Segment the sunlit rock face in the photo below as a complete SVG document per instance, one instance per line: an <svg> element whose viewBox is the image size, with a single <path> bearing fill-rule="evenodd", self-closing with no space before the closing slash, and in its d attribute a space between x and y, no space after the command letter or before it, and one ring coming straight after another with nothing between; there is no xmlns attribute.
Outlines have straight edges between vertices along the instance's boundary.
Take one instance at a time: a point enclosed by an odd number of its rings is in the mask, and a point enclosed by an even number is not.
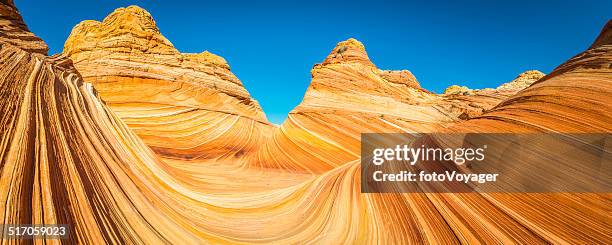
<svg viewBox="0 0 612 245"><path fill-rule="evenodd" d="M439 97L421 88L415 77L409 71L384 71L377 68L370 60L362 43L353 38L338 44L321 64L315 65L311 71L312 80L301 104L290 113L287 119L259 151L249 164L267 168L278 168L301 172L322 173L358 160L360 132L429 130L440 122L454 120L431 106L416 105L420 103L428 105L439 99Z"/></svg>
<svg viewBox="0 0 612 245"><path fill-rule="evenodd" d="M519 91L528 87L532 84L540 79L545 76L545 74L539 71L535 70L532 70L522 73L513 80L507 83L505 83L496 88L498 90L519 90Z"/></svg>
<svg viewBox="0 0 612 245"><path fill-rule="evenodd" d="M301 104L290 113L288 118L274 134L251 164L273 168L286 168L298 171L315 172L326 171L358 159L360 134L370 132L431 132L462 120L479 116L499 103L537 80L539 76L529 75L526 79L524 74L541 73L530 71L522 74L516 79L503 85L506 89L493 89L471 90L464 86L465 91L448 91L444 94L434 94L422 88L413 74L407 70L395 71L380 70L370 60L363 44L352 38L338 44L321 64L315 65L311 71L312 80Z"/></svg>
<svg viewBox="0 0 612 245"><path fill-rule="evenodd" d="M196 242L196 237L192 233L180 229L180 222L166 215L162 209L154 208L155 203L164 203L163 199L171 199L167 194L165 198L158 195L164 188L164 174L159 174L164 165L158 158L97 96L91 84L84 82L69 60L59 57L46 57L38 52L47 47L38 39L32 39L33 43L24 43L21 38L10 41L0 40L0 139L0 219L3 224L70 224L71 230L65 242L87 244L135 241L147 243L171 242L175 243ZM26 36L35 37L24 27L20 30L2 27L2 37L11 37L4 31L21 32L20 37ZM14 9L10 16L19 16L11 2L2 1L0 5L2 9ZM2 243L19 242L3 236ZM54 243L60 240L48 239L46 243ZM151 221L160 222L152 226Z"/></svg>
<svg viewBox="0 0 612 245"><path fill-rule="evenodd" d="M353 40L340 43L323 63L314 67L312 72L313 78L303 102L290 114L288 119L274 135L274 144L268 142L260 152L260 164L267 167L286 168L296 171L331 173L358 176L360 133L369 132L535 132L612 132L610 99L612 92L612 46L610 42L611 26L609 22L591 48L558 67L548 77L537 71L528 71L495 89L465 90L437 95L426 92L413 85L397 87L380 75L380 71L368 60L364 47ZM378 227L384 223L394 227L383 237L398 241L424 242L438 239L447 242L498 242L541 243L545 242L600 243L609 239L611 216L605 212L611 203L609 194L581 194L559 193L555 194L465 194L391 195L363 194L351 197L357 203L372 201L393 209L381 210L378 217L401 217L404 226L400 228L389 224L388 219L383 218L371 220ZM556 149L534 147L532 151L552 155ZM342 179L334 184L343 187L347 183ZM355 192L360 191L356 180L352 185ZM349 54L342 58L337 50L343 50ZM416 218L423 213L440 215L428 215L422 219ZM425 236L415 235L414 228ZM456 237L447 237L448 234L460 234ZM441 224L442 219L451 223Z"/></svg>
<svg viewBox="0 0 612 245"><path fill-rule="evenodd" d="M249 153L273 127L267 120L258 103L252 99L238 78L230 71L230 67L223 58L206 51L196 54L181 53L161 34L152 17L147 11L136 6L117 9L102 21L84 21L75 27L65 44L63 55L70 58L85 80L93 84L107 104L153 149L164 157L179 160L202 160L234 157L226 154L228 150L241 150Z"/></svg>
<svg viewBox="0 0 612 245"><path fill-rule="evenodd" d="M500 132L533 131L578 132L612 132L611 116L612 108L610 101L612 90L612 21L608 21L599 36L589 49L575 56L559 66L550 73L520 92L504 101L481 117L461 125L464 129L476 125L484 130L490 130L495 129Z"/></svg>
<svg viewBox="0 0 612 245"><path fill-rule="evenodd" d="M498 132L509 133L530 132L581 133L612 133L612 106L610 99L612 95L612 21L608 21L599 36L589 49L575 56L527 88L505 100L481 116L455 125L440 131L449 132L482 133ZM558 193L556 194L490 194L485 196L488 200L537 235L549 241L577 243L606 243L610 238L612 216L606 210L612 203L610 193L592 194L568 193ZM544 155L552 155L559 154L558 148L549 145L545 146L533 144L529 150L531 154ZM576 166L580 166L581 162L575 162ZM519 76L518 80L525 76Z"/></svg>
<svg viewBox="0 0 612 245"><path fill-rule="evenodd" d="M521 73L513 80L503 84L495 89L488 88L482 89L471 89L465 86L452 85L445 90L443 95L450 104L442 105L449 111L463 120L476 117L481 115L486 111L491 109L502 101L506 99L529 86L538 80L542 78L545 74L539 71L533 70Z"/></svg>
<svg viewBox="0 0 612 245"><path fill-rule="evenodd" d="M252 125L266 125L260 110L245 100L236 102L229 89L239 87L210 88L206 79L189 79L161 71L183 71L168 45L163 43L146 48L160 53L150 56L164 58L163 62L150 58L147 63L137 56L119 58L127 49L111 51L118 40L100 43L109 47L104 49L95 69L84 66L77 53L88 52L95 57L93 49L48 58L37 51L40 40L24 44L23 39L0 40L0 218L4 224L70 224L69 243L219 244L252 244L259 243L298 244L309 242L321 244L426 243L459 244L495 243L518 244L570 243L605 244L611 239L610 194L360 194L359 135L364 132L511 132L538 131L575 132L610 132L610 110L612 46L610 39L612 24L608 24L590 49L566 62L550 74L473 118L461 119L462 111L451 108L474 107L465 102L475 95L460 94L465 100L426 92L408 71L381 71L370 62L363 46L354 40L341 43L323 63L315 66L311 85L303 101L279 128L266 126L238 127L240 120L249 120ZM154 128L157 134L182 132L179 126L170 126L164 114L171 114L175 107L212 108L208 100L189 99L189 92L168 92L167 86L176 80L200 88L229 99L218 102L218 121L210 120L195 124L204 135L219 134L201 148L185 149L165 143L170 136L148 137L145 129L157 119L162 128ZM157 96L141 89L147 101L127 100L137 93L130 87L142 84L165 95ZM100 79L117 79L118 88L107 87L94 76L81 76L79 69L104 74ZM224 61L204 53L193 66L217 66ZM207 164L180 164L192 154L202 154ZM198 138L175 136L175 144L189 144ZM150 104L168 103L169 113L161 113ZM235 146L248 137L253 152ZM1 7L14 9L11 15L19 16L12 4L2 0ZM34 37L24 28L10 31ZM238 121L228 125L223 114ZM126 77L142 83L130 85ZM155 65L166 66L166 61L174 66L162 69ZM188 119L179 117L174 120L179 124ZM0 37L8 37L3 26ZM65 55L77 57L74 63ZM144 24L140 31L152 27Z"/></svg>
<svg viewBox="0 0 612 245"><path fill-rule="evenodd" d="M12 0L2 0L0 7L0 24L1 30L0 41L4 43L8 43L30 52L34 53L38 53L46 55L48 51L47 45L38 37L29 31L22 18L18 12Z"/></svg>
<svg viewBox="0 0 612 245"><path fill-rule="evenodd" d="M529 86L542 78L543 74L536 71L528 71L495 89L464 89L439 95L430 93L420 88L413 76L406 76L402 83L392 81L369 60L363 46L354 39L339 43L323 63L312 69L312 81L302 103L290 113L288 120L276 131L271 141L266 143L252 163L267 168L278 168L324 176L334 173L338 175L335 184L341 188L351 184L351 192L359 192L358 179L348 184L344 176L358 176L360 132L507 132L524 132L521 118L535 117L539 120L558 112L558 117L543 121L530 120L529 124L534 128L551 123L560 128L567 127L559 121L566 114L571 117L580 114L587 116L580 124L580 132L611 132L609 123L600 120L601 116L609 119L610 111L603 95L610 95L610 52L604 49L586 51L588 57L600 63L599 70L583 70L586 81L599 80L598 96L590 99L590 93L576 95L572 92L593 89L586 83L562 82L574 86L569 91L550 83L550 90L539 90ZM349 197L358 205L385 205L387 209L378 211L377 216L366 223L375 227L385 226L392 227L384 236L369 234L378 238L415 243L426 241L464 242L471 243L478 241L488 243L503 241L524 243L604 241L611 227L605 225L612 218L602 212L610 204L609 195L585 194L430 194L426 195L410 194L363 194ZM535 111L526 106L520 114L506 104L543 100L549 103L534 105ZM556 105L558 93L568 97L566 103ZM574 111L572 104L582 100L594 103L580 103L582 110ZM537 97L529 97L530 90L541 94ZM590 202L589 207L576 206L581 202ZM401 220L403 226L399 227L389 219L396 221ZM526 99L516 99L526 94Z"/></svg>

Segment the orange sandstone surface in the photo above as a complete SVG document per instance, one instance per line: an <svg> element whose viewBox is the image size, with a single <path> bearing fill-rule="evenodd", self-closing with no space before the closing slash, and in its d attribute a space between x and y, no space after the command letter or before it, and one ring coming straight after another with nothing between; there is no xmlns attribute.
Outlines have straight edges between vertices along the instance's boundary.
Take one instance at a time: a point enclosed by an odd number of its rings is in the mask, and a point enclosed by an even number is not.
<svg viewBox="0 0 612 245"><path fill-rule="evenodd" d="M63 55L71 59L85 81L93 84L100 95L119 117L126 123L156 152L166 159L198 160L233 158L226 153L230 151L242 151L249 152L265 138L265 134L275 127L267 121L257 101L251 98L239 79L230 71L230 67L223 58L207 51L196 54L180 53L160 32L150 14L145 10L135 6L117 9L101 22L88 20L75 26L65 44ZM231 141L218 141L220 137Z"/></svg>
<svg viewBox="0 0 612 245"><path fill-rule="evenodd" d="M361 133L372 132L424 133L429 132L612 132L610 98L612 91L612 22L608 23L590 48L561 65L547 76L532 70L495 89L450 88L445 94L435 94L423 89L410 71L387 71L378 69L368 58L364 45L353 39L339 43L325 60L312 69L312 80L301 104L292 111L284 123L278 127L268 123L260 107L229 69L224 59L206 52L199 54L181 54L161 35L149 13L135 6L118 9L101 22L86 21L75 27L66 43L63 54L47 57L45 44L29 32L11 1L0 2L4 21L0 23L0 127L0 217L3 224L70 224L72 229L67 242L92 243L152 243L189 244L207 243L242 244L265 243L292 244L309 242L328 244L351 243L439 243L448 244L471 243L535 244L558 243L608 243L612 238L611 196L607 194L477 194L360 194L359 143Z"/></svg>

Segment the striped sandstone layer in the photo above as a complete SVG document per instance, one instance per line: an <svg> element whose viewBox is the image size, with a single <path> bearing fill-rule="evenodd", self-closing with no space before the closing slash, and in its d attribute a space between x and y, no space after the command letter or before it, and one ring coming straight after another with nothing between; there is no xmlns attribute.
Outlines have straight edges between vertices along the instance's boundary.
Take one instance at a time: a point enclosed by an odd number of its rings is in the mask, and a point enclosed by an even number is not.
<svg viewBox="0 0 612 245"><path fill-rule="evenodd" d="M44 41L29 31L21 16L18 12L12 0L2 0L0 7L0 27L2 28L0 31L0 41L14 45L24 50L34 53L38 53L46 55L48 51L48 48Z"/></svg>
<svg viewBox="0 0 612 245"><path fill-rule="evenodd" d="M265 138L265 133L270 131L275 127L268 122L257 101L251 98L239 79L230 71L230 67L224 59L207 51L196 54L180 53L160 32L150 14L145 10L136 6L117 9L101 22L88 20L75 26L65 44L63 55L71 59L85 81L93 84L104 100L151 148L165 158L180 160L217 160L235 158L228 151L249 152Z"/></svg>
<svg viewBox="0 0 612 245"><path fill-rule="evenodd" d="M610 36L612 25L608 24L591 49L575 57L535 84L480 115L464 120L459 118L464 111L456 108L473 108L469 104L422 90L408 72L387 72L376 69L356 40L340 44L324 62L313 69L313 80L302 104L295 109L283 125L269 133L257 132L255 127L245 129L265 137L253 148L253 154L245 154L230 148L223 150L237 159L211 158L224 163L235 162L243 168L224 168L213 164L176 166L164 152L154 151L132 129L134 125L126 124L120 112L88 83L65 57L46 57L0 40L0 85L1 97L0 187L3 223L63 223L72 225L69 242L92 243L149 243L194 244L203 242L241 244L266 243L288 244L310 242L327 244L350 243L530 243L605 243L611 239L610 195L542 194L360 194L359 135L363 132L436 132L448 130L471 130L516 132L537 129L564 132L610 132L609 118L610 70L612 47ZM215 144L232 144L239 138L219 137ZM218 125L205 123L214 131ZM206 148L192 151L206 154ZM125 116L134 113L124 109Z"/></svg>
<svg viewBox="0 0 612 245"><path fill-rule="evenodd" d="M486 133L494 132L509 133L539 132L568 133L612 133L612 106L610 99L612 95L612 21L608 21L596 41L585 51L573 57L527 88L512 96L482 115L448 128L445 132ZM515 219L539 236L553 243L567 242L577 244L600 244L607 243L612 239L611 230L612 215L609 208L612 204L611 193L590 194L572 193L542 194L500 194L494 193L482 195L500 210ZM530 154L545 156L559 154L559 149L553 145L545 146L534 144L529 147ZM600 170L602 174L610 174L609 163L602 162ZM577 166L580 166L580 162L574 162Z"/></svg>
<svg viewBox="0 0 612 245"><path fill-rule="evenodd" d="M436 132L526 132L525 125L519 120L537 115L538 120L528 120L532 126L547 124L557 125L558 130L539 130L547 132L610 132L610 107L606 100L611 93L610 46L596 50L591 49L576 57L587 57L584 67L597 70L584 69L583 78L564 81L565 75L551 83L536 97L529 97L530 88L519 94L524 97L512 97L519 91L539 80L544 75L536 71L525 72L512 81L494 89L471 90L467 93L432 94L421 89L415 79L407 79L401 83L390 81L381 76L382 72L370 62L362 45L353 39L339 44L322 64L315 66L312 71L313 79L302 103L290 113L289 118L259 152L255 164L262 167L287 169L291 171L312 173L318 176L354 176L353 180L337 179L339 188L352 185L352 192L360 193L359 176L360 134L370 132L394 132L413 133ZM376 215L381 219L370 220L374 227L392 227L383 238L370 233L372 241L387 239L398 242L413 243L443 241L447 243L496 243L515 243L578 242L599 243L609 240L610 222L612 218L606 211L610 203L610 194L471 194L363 194L350 196L354 203L374 203L388 207ZM492 116L505 112L496 105L517 104L528 101L541 102L524 108L520 113L509 108L505 118ZM576 118L570 123L580 127L573 130L564 130L565 115ZM349 225L364 218L364 214L347 217ZM557 93L567 97L563 104L558 104ZM551 154L550 148L537 149L541 154ZM347 215L337 210L328 217ZM608 24L601 34L611 31ZM516 129L502 130L509 125ZM565 64L553 72L562 71ZM398 222L402 223L402 228L394 226ZM572 87L558 87L562 83ZM577 102L581 110L573 108ZM535 106L539 110L533 111L530 106ZM597 80L596 86L588 84Z"/></svg>
<svg viewBox="0 0 612 245"><path fill-rule="evenodd" d="M460 93L434 94L422 88L414 76L408 71L387 71L377 68L370 60L363 44L353 38L338 44L321 64L316 64L311 71L312 80L301 104L290 113L287 119L249 163L260 167L279 168L316 173L327 171L358 159L361 133L376 132L399 132L414 133L434 132L455 122L480 115L535 81L544 75L534 70L522 74L516 79L503 85L507 89L486 89Z"/></svg>

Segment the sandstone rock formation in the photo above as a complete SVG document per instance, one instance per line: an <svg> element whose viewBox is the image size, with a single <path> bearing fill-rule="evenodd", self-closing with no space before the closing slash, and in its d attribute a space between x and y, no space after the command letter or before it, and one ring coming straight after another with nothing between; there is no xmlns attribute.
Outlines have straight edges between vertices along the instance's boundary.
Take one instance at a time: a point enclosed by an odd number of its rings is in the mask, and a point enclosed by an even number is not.
<svg viewBox="0 0 612 245"><path fill-rule="evenodd" d="M612 105L610 101L612 93L612 21L608 21L599 36L590 48L557 67L554 71L540 79L529 87L510 97L480 117L457 124L447 129L450 132L482 133L499 132L509 133L530 132L585 133L612 133ZM612 216L600 212L610 205L610 193L590 194L582 193L558 193L556 194L494 194L486 195L487 199L516 220L520 220L523 225L548 241L566 241L570 243L605 243L611 237L598 231L609 233ZM534 146L530 149L532 154L543 155L559 154L558 149L553 147ZM581 205L577 203L590 203L587 205Z"/></svg>
<svg viewBox="0 0 612 245"><path fill-rule="evenodd" d="M511 81L498 86L495 90L500 91L504 91L509 90L513 94L528 87L535 82L545 76L545 74L539 71L535 70L532 70L521 73L515 79ZM467 86L452 85L444 90L444 95L459 95L457 94L466 95L472 95L479 91L486 92L493 92L494 90L489 88L481 89L476 89L476 90L468 88Z"/></svg>
<svg viewBox="0 0 612 245"><path fill-rule="evenodd" d="M75 26L65 44L63 55L71 59L85 81L93 84L104 100L152 149L166 158L182 160L233 158L227 154L227 149L248 152L264 138L264 134L272 129L273 125L268 123L257 101L251 98L239 79L230 71L230 67L224 59L207 51L197 54L180 53L160 32L150 13L136 6L117 9L102 21L85 21Z"/></svg>
<svg viewBox="0 0 612 245"><path fill-rule="evenodd" d="M468 95L473 94L473 90L468 88L469 87L465 86L452 85L445 89L444 94L447 95L452 95L457 94Z"/></svg>
<svg viewBox="0 0 612 245"><path fill-rule="evenodd" d="M422 89L414 76L409 71L384 71L379 69L370 61L363 45L355 39L349 39L338 44L321 64L315 65L311 71L312 80L301 104L290 113L287 119L251 160L249 164L261 167L287 169L293 171L313 173L322 173L358 160L360 132L403 132L430 131L444 123L456 120L455 116L448 114L435 105L444 98Z"/></svg>
<svg viewBox="0 0 612 245"><path fill-rule="evenodd" d="M91 84L84 82L68 60L56 57L46 57L33 52L37 50L30 43L22 46L22 40L7 42L0 40L0 55L2 59L0 69L0 86L2 93L0 101L0 120L2 124L0 148L0 201L0 218L3 224L69 224L72 228L67 241L75 243L99 243L103 241L110 243L130 240L151 243L164 241L181 243L195 240L193 234L181 230L171 231L180 225L161 210L152 208L153 200L161 201L156 193L161 190L155 183L163 164L146 146L97 96ZM15 9L11 2L1 2L2 9ZM161 235L145 236L151 234L166 234L166 239L160 240ZM153 221L161 223L154 227L148 224ZM6 237L2 237L2 242L12 242ZM15 10L11 16L19 16ZM52 244L59 240L47 240ZM14 33L20 30L9 29ZM22 36L35 36L30 33Z"/></svg>
<svg viewBox="0 0 612 245"><path fill-rule="evenodd" d="M483 101L484 95L437 95L423 90L408 71L381 71L369 61L364 47L354 39L340 43L323 63L314 67L312 83L303 101L279 128L268 126L262 112L219 57L208 54L194 55L179 54L161 35L156 34L149 14L134 7L115 11L107 23L85 22L73 32L63 56L46 57L18 38L0 41L0 184L0 217L4 224L70 224L69 243L148 243L194 244L203 242L241 244L266 243L292 244L310 241L317 243L512 243L533 244L556 243L607 243L611 238L610 194L476 194L360 194L359 139L362 132L514 132L537 131L574 132L612 132L609 97L612 92L612 22L608 23L592 47L560 66L550 74L515 95L507 95L509 90L486 90L492 99L505 98L500 104L472 118L460 119L461 109L475 107L464 101ZM19 16L11 2L1 1L2 9L12 9L11 16ZM206 161L190 164L187 160L195 154ZM34 36L23 28L10 30L23 36ZM180 109L199 111L203 114L182 115ZM153 41L133 46L142 35ZM192 145L200 137L212 140ZM1 37L9 37L3 26Z"/></svg>
<svg viewBox="0 0 612 245"><path fill-rule="evenodd" d="M533 70L521 73L512 81L505 83L494 89L487 88L483 89L471 89L465 86L451 85L444 92L447 102L453 102L444 107L450 111L461 119L467 119L477 117L509 97L526 88L544 76L542 72Z"/></svg>
<svg viewBox="0 0 612 245"><path fill-rule="evenodd" d="M359 148L360 133L367 132L429 132L445 127L451 123L479 116L513 94L526 87L528 83L536 80L532 72L522 73L516 80L506 84L507 89L493 90L494 89L470 90L466 87L464 92L450 92L440 95L422 89L415 77L408 71L386 71L378 69L369 59L363 44L353 38L338 44L321 64L315 65L311 72L312 80L301 104L290 113L287 120L274 135L274 140L267 143L256 159L255 164L263 166L278 166L277 162L282 162L284 167L294 170L300 169L308 171L327 171L355 159ZM276 154L282 151L286 154Z"/></svg>
<svg viewBox="0 0 612 245"><path fill-rule="evenodd" d="M273 136L273 142L268 142L259 152L257 164L269 168L286 168L292 171L303 171L326 175L333 172L337 176L358 176L360 132L404 132L411 133L434 132L503 132L508 124L521 129L520 117L529 118L531 113L546 118L552 112L574 114L571 110L573 101L556 106L538 107L538 111L530 111L527 105L521 117L509 111L507 121L500 118L491 122L500 111L486 112L501 102L508 103L512 95L542 77L538 72L529 71L520 75L515 80L496 89L473 90L469 93L437 95L420 90L412 81L411 86L398 86L382 77L381 72L368 60L364 47L354 40L339 43L322 64L314 67L312 73L313 79L302 103L291 112L287 120ZM438 241L471 243L475 241L490 242L497 241L527 243L541 243L546 241L589 242L600 242L607 239L605 233L610 230L604 223L611 221L611 216L598 213L611 203L604 201L610 195L534 194L427 194L384 194L384 205L393 209L377 214L383 217L395 217L398 213L412 213L416 215L403 215L401 219L406 229L388 230L384 237L411 243ZM594 111L591 106L602 106L606 96L596 96L592 104L580 103L583 113L589 111L581 125L579 132L610 132L610 124L600 120L599 114L610 117L609 106L603 106ZM610 71L605 64L597 66L604 69L593 74L585 73L590 79L600 77L597 86L605 89L598 91L603 95L610 95ZM378 200L382 195L372 194L353 196L356 203ZM534 101L547 98L552 103L557 100L556 94L561 91L540 91L543 97L530 99ZM580 208L574 205L581 200L598 200L587 208ZM566 97L588 101L589 93L571 95L568 89ZM610 63L609 51L600 52L602 58ZM442 212L441 216L429 215L424 219L418 219L419 214L429 214ZM587 84L576 84L576 90L589 89ZM353 192L359 192L359 186L355 178ZM383 225L385 219L373 221L378 227ZM338 50L351 54L340 58ZM473 115L463 116L473 110L477 110ZM537 120L530 121L530 125L538 125ZM375 234L369 234L378 239L385 239ZM529 93L531 87L520 94ZM541 212L554 212L553 216ZM563 226L560 231L554 226ZM331 216L342 215L335 212ZM451 234L461 234L455 238Z"/></svg>
<svg viewBox="0 0 612 245"><path fill-rule="evenodd" d="M535 70L531 70L520 74L518 77L511 81L507 83L503 84L498 87L497 86L497 90L520 90L524 89L528 87L535 82L545 76L545 74L539 71Z"/></svg>
<svg viewBox="0 0 612 245"><path fill-rule="evenodd" d="M22 18L18 12L12 0L4 0L0 6L0 27L2 28L0 34L0 40L4 43L8 43L30 52L44 54L46 55L48 51L47 45L39 38L29 31Z"/></svg>

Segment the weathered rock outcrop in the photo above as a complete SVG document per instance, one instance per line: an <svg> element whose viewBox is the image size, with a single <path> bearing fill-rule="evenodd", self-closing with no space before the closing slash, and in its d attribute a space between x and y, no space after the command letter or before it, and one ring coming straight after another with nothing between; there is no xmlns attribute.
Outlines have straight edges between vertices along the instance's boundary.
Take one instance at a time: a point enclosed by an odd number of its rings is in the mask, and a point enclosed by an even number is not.
<svg viewBox="0 0 612 245"><path fill-rule="evenodd" d="M29 31L22 18L18 12L12 0L3 0L0 6L0 41L4 43L8 43L30 52L34 53L47 54L48 48L46 44L38 37Z"/></svg>
<svg viewBox="0 0 612 245"><path fill-rule="evenodd" d="M545 76L545 74L539 71L535 70L531 70L520 74L518 77L511 81L507 83L505 83L496 88L496 90L510 90L519 91L524 89L528 87L535 82Z"/></svg>
<svg viewBox="0 0 612 245"><path fill-rule="evenodd" d="M452 85L445 89L444 94L447 95L454 95L458 94L467 95L473 94L473 90L467 87L467 86Z"/></svg>
<svg viewBox="0 0 612 245"><path fill-rule="evenodd" d="M465 86L451 85L444 92L447 104L441 103L440 106L442 106L454 115L459 115L459 119L467 119L476 117L491 109L502 101L506 99L529 86L544 76L545 74L535 70L534 70L521 73L512 81L505 83L494 89L487 88L483 89L471 89Z"/></svg>
<svg viewBox="0 0 612 245"><path fill-rule="evenodd" d="M232 157L226 154L228 149L237 149L248 152L265 137L261 134L270 131L273 127L266 119L257 101L251 98L239 79L233 75L228 64L223 58L206 51L198 54L189 54L181 53L161 34L152 17L147 11L136 6L117 9L102 21L84 21L75 27L65 44L63 55L70 58L85 80L93 84L110 107L150 146L164 157L180 160L200 160ZM253 131L243 129L254 127Z"/></svg>

